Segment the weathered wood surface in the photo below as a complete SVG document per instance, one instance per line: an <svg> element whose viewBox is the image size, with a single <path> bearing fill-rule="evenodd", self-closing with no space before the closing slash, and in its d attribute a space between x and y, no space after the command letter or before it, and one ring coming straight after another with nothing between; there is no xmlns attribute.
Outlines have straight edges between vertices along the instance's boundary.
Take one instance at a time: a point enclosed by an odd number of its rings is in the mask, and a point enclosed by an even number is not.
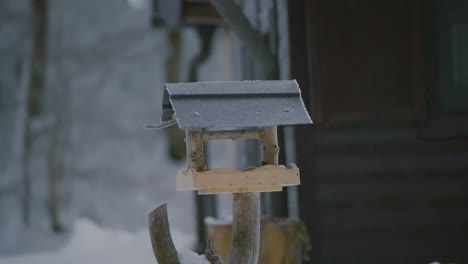
<svg viewBox="0 0 468 264"><path fill-rule="evenodd" d="M260 250L258 262L260 264L294 264L298 263L299 251L300 244L297 236L298 228L298 224L297 220L280 218L267 218L261 220L261 229L260 234L261 238L260 245ZM225 260L229 253L232 235L232 225L229 223L209 223L207 226L208 239L211 241L211 245L214 251L221 259Z"/></svg>
<svg viewBox="0 0 468 264"><path fill-rule="evenodd" d="M278 159L279 149L277 137L277 127L275 126L268 126L270 127L265 127L262 129L264 133L264 135L262 139L261 138L262 153L261 151L262 159L262 165L278 165Z"/></svg>
<svg viewBox="0 0 468 264"><path fill-rule="evenodd" d="M255 187L246 187L226 188L211 188L197 190L199 195L205 194L209 194L230 193L235 193L256 192L271 192L282 191L282 186L259 186Z"/></svg>
<svg viewBox="0 0 468 264"><path fill-rule="evenodd" d="M152 211L149 215L149 227L150 235L153 251L158 263L171 264L180 264L177 251L173 243L170 231L167 214L167 204L164 204Z"/></svg>
<svg viewBox="0 0 468 264"><path fill-rule="evenodd" d="M258 259L260 243L260 197L259 193L235 193L233 196L233 209L232 240L230 252L228 257L226 263L230 264L235 263L243 263L254 264L258 263ZM261 141L262 145L262 164L267 165L278 165L278 155L279 149L277 139L276 127L263 127L264 135Z"/></svg>
<svg viewBox="0 0 468 264"><path fill-rule="evenodd" d="M202 129L196 128L192 129L186 129L186 136L185 138L186 142L187 160L189 167L194 169L200 171L205 169L206 163L204 153L202 134Z"/></svg>
<svg viewBox="0 0 468 264"><path fill-rule="evenodd" d="M220 257L214 253L214 252L211 248L211 242L208 238L207 243L207 249L205 249L205 256L208 261L210 261L211 264L224 264Z"/></svg>
<svg viewBox="0 0 468 264"><path fill-rule="evenodd" d="M309 58L309 62L302 59L292 58L291 65L298 63L307 63L296 67L305 66L309 71L308 80L312 95L310 104L313 108L315 122L322 126L334 126L353 125L370 123L383 125L388 124L419 122L420 109L426 110L424 103L428 99L428 95L421 96L421 90L426 91L436 82L435 77L424 76L424 72L429 72L432 65L428 61L437 51L422 54L427 47L421 46L414 48L416 37L412 31L419 30L412 20L416 14L410 9L417 1L397 0L383 3L370 0L360 0L344 3L340 0L331 0L327 1L296 1L303 2L302 13L290 13L291 20L305 13L305 22L293 26L304 28L304 31L291 30L292 35L305 34L307 47L302 47L300 43L292 43L291 51L299 48L297 56ZM427 45L434 41L435 37L429 35L418 41ZM415 9L420 11L432 5L426 1L419 1L425 3ZM435 22L431 21L424 22L421 18L421 23L427 24L429 28L435 28ZM307 83L299 82L305 91L307 86L302 86ZM429 73L434 76L439 74ZM294 71L292 77L296 77ZM311 54L321 54L316 56Z"/></svg>
<svg viewBox="0 0 468 264"><path fill-rule="evenodd" d="M201 171L205 170L206 166L206 162L204 152L204 146L202 136L203 130L199 128L194 129L186 129L186 138L185 136L187 155L187 161L189 169L193 169L197 171ZM201 251L205 245L205 241L204 218L207 216L216 216L216 201L214 197L210 196L199 196L196 194L194 194L196 202L197 208L196 212L197 222L197 235L198 239L197 244L197 251Z"/></svg>
<svg viewBox="0 0 468 264"><path fill-rule="evenodd" d="M233 140L240 139L257 139L262 138L264 134L262 130L227 130L225 131L206 131L202 133L202 137L204 141L211 140L229 139Z"/></svg>
<svg viewBox="0 0 468 264"><path fill-rule="evenodd" d="M300 183L299 170L295 164L292 164L287 168L283 166L267 165L242 171L225 168L219 168L198 172L194 169L180 170L177 176L177 190L198 190L211 188L222 188L226 189L250 187L282 186L297 185Z"/></svg>
<svg viewBox="0 0 468 264"><path fill-rule="evenodd" d="M258 260L260 240L260 194L257 192L251 192L247 193L233 193L233 221L232 240L230 253L226 261L227 264L256 264Z"/></svg>

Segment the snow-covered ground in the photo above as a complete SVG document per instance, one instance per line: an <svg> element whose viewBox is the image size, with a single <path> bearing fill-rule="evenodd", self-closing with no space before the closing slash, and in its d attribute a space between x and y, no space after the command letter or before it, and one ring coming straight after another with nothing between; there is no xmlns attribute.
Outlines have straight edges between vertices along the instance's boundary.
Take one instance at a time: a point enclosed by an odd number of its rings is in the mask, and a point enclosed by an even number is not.
<svg viewBox="0 0 468 264"><path fill-rule="evenodd" d="M66 110L61 141L64 174L58 185L59 219L64 231L58 234L52 233L47 205L48 193L47 154L51 136L46 132L48 126L55 121L53 116L45 116L33 121L38 133L33 143L30 168L32 179L31 223L29 227L23 227L21 216L21 197L22 187L21 148L22 132L17 129L25 120L13 121L25 114L15 109L8 112L0 107L0 167L0 263L56 264L69 263L154 263L155 259L153 255L147 229L147 214L161 204L168 203L169 218L175 242L181 248L191 249L195 240L195 205L192 192L175 192L175 177L177 170L186 166L185 162L176 162L169 159L165 131L143 130L144 123L158 122L166 73L165 63L170 50L166 29L151 29L148 1L108 0L104 1L84 0L49 0L49 66L47 73L46 111L52 112L61 100L66 100ZM4 17L10 10L1 10L0 38L9 42L0 41L0 80L0 106L4 98L15 98L21 95L9 96L17 91L14 79L18 57L29 58L15 49L27 49L31 39L30 0L2 1L0 8L11 4L11 13ZM217 30L212 57L201 69L200 80L224 80L223 30ZM188 63L198 50L199 42L192 28L182 30L181 65L181 81L186 80ZM216 158L212 164L225 163L224 142L213 145L210 151ZM7 102L12 110L25 102ZM63 90L68 94L64 97L57 97ZM1 90L8 86L11 90Z"/></svg>
<svg viewBox="0 0 468 264"><path fill-rule="evenodd" d="M48 252L29 254L25 254L17 256L0 256L0 264L69 264L100 263L125 264L136 263L141 264L148 263L155 263L155 258L152 251L150 241L149 234L146 229L142 229L135 232L131 232L120 230L116 230L100 227L94 223L87 219L79 219L75 224L74 228L75 232L68 243L64 244L62 248L55 252ZM195 241L193 236L184 232L181 232L176 229L172 233L175 246L183 253L181 261L185 260L183 264L198 263L205 258L203 256L199 256L194 253L190 253L189 249Z"/></svg>

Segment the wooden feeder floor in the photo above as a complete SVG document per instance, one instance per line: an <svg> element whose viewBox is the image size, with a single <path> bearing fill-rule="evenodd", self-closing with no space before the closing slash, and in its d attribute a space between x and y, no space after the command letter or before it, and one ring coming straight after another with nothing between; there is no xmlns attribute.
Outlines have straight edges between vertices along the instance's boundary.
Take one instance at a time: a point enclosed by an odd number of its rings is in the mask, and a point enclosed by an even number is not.
<svg viewBox="0 0 468 264"><path fill-rule="evenodd" d="M267 165L259 167L250 167L242 171L225 168L217 168L198 172L194 169L180 170L177 175L177 190L197 190L199 194L231 193L250 192L264 192L281 191L283 186L300 185L299 169L295 164L291 164L286 168L285 166Z"/></svg>

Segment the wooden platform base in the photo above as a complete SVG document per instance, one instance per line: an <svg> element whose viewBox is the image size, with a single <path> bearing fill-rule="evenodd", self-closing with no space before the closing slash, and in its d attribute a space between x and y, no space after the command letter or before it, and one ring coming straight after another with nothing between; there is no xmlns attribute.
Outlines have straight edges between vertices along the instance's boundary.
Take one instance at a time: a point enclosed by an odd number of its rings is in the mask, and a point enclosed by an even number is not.
<svg viewBox="0 0 468 264"><path fill-rule="evenodd" d="M267 165L259 167L251 167L241 171L225 168L219 168L198 172L194 169L180 170L177 175L177 190L198 190L198 194L232 193L247 192L262 192L281 191L283 186L299 185L300 181L299 170L295 164L290 164L287 168L283 166Z"/></svg>

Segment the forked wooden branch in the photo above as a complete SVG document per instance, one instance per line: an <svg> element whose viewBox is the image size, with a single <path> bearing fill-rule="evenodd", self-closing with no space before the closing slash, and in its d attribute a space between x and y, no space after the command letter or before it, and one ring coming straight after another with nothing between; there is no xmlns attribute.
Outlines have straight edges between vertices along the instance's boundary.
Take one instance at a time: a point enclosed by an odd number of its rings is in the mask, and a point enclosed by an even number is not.
<svg viewBox="0 0 468 264"><path fill-rule="evenodd" d="M158 263L171 264L180 264L178 257L178 253L173 243L170 231L167 214L167 204L163 204L154 210L149 214L149 227L150 235L153 251Z"/></svg>
<svg viewBox="0 0 468 264"><path fill-rule="evenodd" d="M227 264L256 264L258 260L260 240L260 194L257 192L251 192L247 193L233 193L233 225L231 246L229 255L226 261Z"/></svg>
<svg viewBox="0 0 468 264"><path fill-rule="evenodd" d="M228 264L254 264L258 263L260 239L260 194L257 192L252 192L248 193L233 193L233 224L232 240L230 252L226 262ZM267 165L278 165L278 155L279 149L277 141L277 135L276 126L263 127L264 136L261 140L262 150L262 164Z"/></svg>

